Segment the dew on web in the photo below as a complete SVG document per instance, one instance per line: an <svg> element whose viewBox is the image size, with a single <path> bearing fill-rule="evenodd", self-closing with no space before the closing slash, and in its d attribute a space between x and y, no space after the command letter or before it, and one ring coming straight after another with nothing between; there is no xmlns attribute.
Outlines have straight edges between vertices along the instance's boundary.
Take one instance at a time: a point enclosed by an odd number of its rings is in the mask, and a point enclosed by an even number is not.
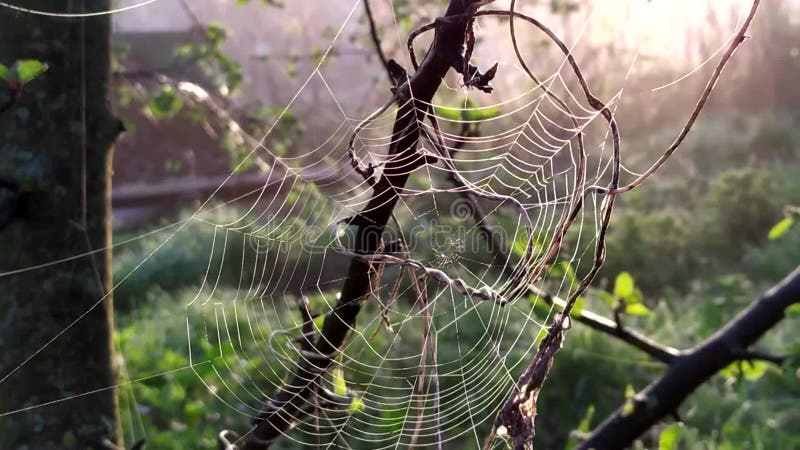
<svg viewBox="0 0 800 450"><path fill-rule="evenodd" d="M212 235L203 272L176 320L186 325L185 353L189 369L207 387L207 400L221 402L237 424L263 421L265 413L291 425L280 430L286 440L319 448L481 447L498 411L534 354L557 310L543 302L540 291L574 302L602 263L602 242L622 169L618 133L613 116L622 91L599 108L573 62L571 47L547 50L558 56L547 68L520 67L511 38L492 44L507 47L498 69L514 76L491 94L460 86L460 79L452 76L430 103L414 97L394 98L386 88L386 106L366 115L340 100L347 87L332 77L326 60L343 45L342 32L355 26L362 11L358 0L283 112L314 91L319 108L336 117L337 126L312 145L283 156L269 145L269 134L283 126L282 113L244 160L257 158L265 163L264 185L235 199L243 207L236 218L220 217L215 196L221 186L187 218L151 233L166 237L113 286L115 290L175 238L199 227ZM369 264L367 297L359 300L361 310L343 343L330 354L320 355L316 348L340 313L351 305L338 301L351 264ZM384 205L375 201L376 186L387 168L409 178L404 186L393 188L398 202L385 229L380 230L380 252L362 254L357 228L364 226L365 214ZM387 151L404 131L394 129L397 115L413 115L411 123L420 136L418 154L401 161ZM289 412L275 399L299 378L310 386ZM479 45L473 57L493 63L498 51L485 55ZM152 377L127 373L128 383ZM498 20L484 13L477 21ZM327 365L314 371L322 357ZM125 8L144 7L150 0Z"/></svg>

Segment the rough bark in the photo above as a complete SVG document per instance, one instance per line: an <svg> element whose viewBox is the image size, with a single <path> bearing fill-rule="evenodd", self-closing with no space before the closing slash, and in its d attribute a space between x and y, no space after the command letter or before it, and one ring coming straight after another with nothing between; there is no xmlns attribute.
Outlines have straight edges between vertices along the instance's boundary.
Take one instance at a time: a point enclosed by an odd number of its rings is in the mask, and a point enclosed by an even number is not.
<svg viewBox="0 0 800 450"><path fill-rule="evenodd" d="M0 272L7 272L64 258L110 245L110 176L111 146L121 127L110 111L108 95L110 63L110 15L82 19L44 17L0 8L0 61L8 66L18 59L37 59L48 64L50 70L26 86L17 102L0 116L0 178L15 201L3 203L3 216L8 219L0 231ZM107 389L117 384L112 343L112 300L104 292L111 286L109 249L84 258L0 277L0 449L107 448L104 442L120 443L116 388ZM72 12L109 10L111 0L85 0L77 3L60 0L31 0L23 3L28 8L66 13L70 4L74 5ZM80 395L101 388L96 394Z"/></svg>

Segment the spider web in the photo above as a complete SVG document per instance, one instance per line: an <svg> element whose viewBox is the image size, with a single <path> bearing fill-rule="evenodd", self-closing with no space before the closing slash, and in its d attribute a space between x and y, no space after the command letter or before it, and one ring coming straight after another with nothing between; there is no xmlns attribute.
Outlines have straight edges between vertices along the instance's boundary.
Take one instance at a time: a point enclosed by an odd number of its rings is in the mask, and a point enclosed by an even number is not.
<svg viewBox="0 0 800 450"><path fill-rule="evenodd" d="M318 394L304 400L303 415L284 418L295 425L281 441L326 448L479 447L504 399L534 354L554 310L529 290L532 286L565 299L579 292L582 279L591 271L603 222L603 197L590 188L608 185L618 170L608 121L586 102L566 56L560 54L552 68L535 68L546 76L530 81L514 57L510 39L490 45L505 48L508 59L499 61L500 73L510 73L514 88L485 94L459 86L459 79L448 77L434 102L413 110L416 125L423 131L419 149L437 159L413 170L382 239L385 246L400 241L402 254L374 261L370 294L344 346L337 351L332 368L315 381ZM185 322L187 367L207 386L209 396L228 406L230 416L251 420L274 406L269 399L296 374L298 362L309 358L302 344L307 337L320 335L323 319L336 313L336 299L350 263L355 258L353 228L346 220L363 212L373 195L372 185L358 172L371 165L379 178L392 140L397 104L368 115L348 109L325 63L360 13L361 0L356 0L327 49L284 111L314 90L327 93L327 99L313 99L339 115L339 125L306 149L283 157L268 145L270 133L283 126L283 113L243 162L257 157L270 164L262 187L235 199L246 206L234 220L220 220L214 194L188 218L155 231L166 236L129 274L115 284L114 290L176 236L198 226L213 234L204 274L182 317L170 318ZM219 288L223 279L236 279L236 290ZM483 55L480 45L474 56L480 63L492 59ZM476 206L480 208L483 225L476 221ZM127 381L135 383L167 372ZM619 94L607 106L613 110Z"/></svg>
<svg viewBox="0 0 800 450"><path fill-rule="evenodd" d="M540 300L527 292L530 283L567 298L577 289L585 256L594 256L601 204L591 197L584 208L574 206L589 186L608 184L613 167L607 126L596 111L576 100L564 59L541 84L527 82L523 93L483 95L457 87L434 101L451 102L414 109L416 125L423 130L422 152L437 156L439 161L413 170L396 206L394 220L382 236L384 244L402 240L406 255L391 261L380 260L372 277L372 293L328 374L314 381L317 395L301 399L303 415L281 417L295 425L284 440L324 448L395 448L399 446L433 447L481 441L505 396L534 353L549 314L533 311ZM303 349L304 336L320 336L323 318L336 314L337 293L354 252L352 227L346 219L364 212L374 191L353 166L374 167L378 178L392 140L395 117L402 104L365 117L350 113L336 95L337 88L320 65L302 87L329 93L326 103L341 112L341 124L310 151L285 158L265 147L254 150L282 174L272 177L288 195L271 197L256 192L246 214L231 223L203 219L202 210L196 217L215 230L205 276L195 298L186 305L187 343L203 342L201 350L189 348L193 369L213 394L233 412L253 419L275 407L269 399L297 374L297 363L313 356ZM465 192L476 194L496 241L487 241L474 219L474 204L462 197ZM216 287L230 270L240 278L234 295L218 295ZM461 292L454 280L504 299L494 302ZM334 181L315 179L314 172L330 166L341 178ZM311 258L342 269L334 272L309 270ZM578 217L566 247L561 235L577 212ZM231 240L243 240L240 254L228 255ZM446 273L450 281L438 280L431 272ZM453 186L453 176L459 177L463 186ZM514 68L514 61L502 62L504 68ZM591 143L579 148L578 138ZM443 352L441 345L456 346Z"/></svg>

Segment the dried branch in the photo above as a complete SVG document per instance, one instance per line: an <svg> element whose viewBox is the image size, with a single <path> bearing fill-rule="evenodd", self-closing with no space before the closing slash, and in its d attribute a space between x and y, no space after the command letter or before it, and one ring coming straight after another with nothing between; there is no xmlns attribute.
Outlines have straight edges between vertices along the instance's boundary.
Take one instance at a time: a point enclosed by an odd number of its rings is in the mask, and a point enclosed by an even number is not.
<svg viewBox="0 0 800 450"><path fill-rule="evenodd" d="M661 344L646 336L628 327L623 327L618 321L614 321L585 309L578 315L573 314L572 319L578 322L585 324L591 328L616 338L644 352L655 359L666 364L670 364L681 355L681 350ZM554 296L547 292L530 285L530 291L542 299L548 304L552 306L558 306L563 308L567 304L564 300Z"/></svg>
<svg viewBox="0 0 800 450"><path fill-rule="evenodd" d="M422 271L424 276L452 289L459 293L478 301L490 301L502 306L508 303L508 300L488 286L483 286L479 288L470 287L462 278L451 278L448 274L441 270L427 267L420 261L413 259L400 258L392 255L384 254L373 254L371 255L352 255L357 259L370 263L375 264L397 265L405 267L410 267Z"/></svg>
<svg viewBox="0 0 800 450"><path fill-rule="evenodd" d="M556 317L553 324L547 329L547 334L540 344L537 354L529 367L520 378L518 383L512 390L505 404L498 414L489 437L484 446L484 450L491 449L496 437L510 438L514 450L521 450L532 449L532 440L535 433L534 423L537 410L537 403L538 395L553 364L553 359L562 346L566 329L564 317Z"/></svg>
<svg viewBox="0 0 800 450"><path fill-rule="evenodd" d="M402 190L413 168L425 164L425 157L417 150L420 134L416 111L425 111L451 66L453 57L461 54L466 21L462 14L481 2L474 0L451 0L445 14L451 21L450 26L439 28L424 62L408 81L406 89L413 93L413 100L399 105L387 160L381 177L374 185L374 194L360 215L355 236L355 252L364 255L374 254L380 250L381 237L399 197L398 190ZM333 359L354 325L363 301L369 298L371 289L370 279L375 269L372 264L359 258L353 258L333 314L326 315L320 335L314 345L314 358L307 357L297 363L294 375L270 400L271 409L262 413L255 421L253 431L247 435L241 449L249 450L269 448L272 443L295 426L308 412L304 407L308 402L319 379L333 363Z"/></svg>
<svg viewBox="0 0 800 450"><path fill-rule="evenodd" d="M699 346L678 356L660 378L634 396L631 403L621 407L594 430L590 437L579 446L580 450L594 449L599 450L626 448L651 427L664 418L676 412L683 401L699 387L724 368L748 355L757 355L747 350L785 317L785 309L800 302L800 266L767 292L719 331Z"/></svg>
<svg viewBox="0 0 800 450"><path fill-rule="evenodd" d="M616 190L619 184L621 160L620 153L620 134L618 125L613 114L606 104L592 93L580 68L567 45L548 27L534 18L518 12L499 10L477 11L473 16L500 16L521 18L542 31L564 54L570 67L578 81L585 97L590 106L600 113L608 123L611 131L613 150L612 172L609 184L603 191L606 195L601 207L600 224L597 235L597 243L595 249L593 264L589 271L581 280L576 289L567 300L564 309L564 316L569 315L578 298L589 285L600 269L606 256L605 239L617 193ZM583 195L574 195L571 212L554 239L554 243L559 248L567 227L571 224L581 207L583 200ZM550 261L546 256L545 261Z"/></svg>
<svg viewBox="0 0 800 450"><path fill-rule="evenodd" d="M436 435L436 448L441 450L442 439L440 426L440 394L438 372L437 341L433 327L429 303L422 278L412 277L412 283L420 310L423 316L424 323L423 334L423 342L420 354L420 366L414 391L418 398L418 414L408 447L414 448L423 424L425 400L423 396L429 354L432 361L430 368L430 376L431 381L429 389L433 391L434 426Z"/></svg>

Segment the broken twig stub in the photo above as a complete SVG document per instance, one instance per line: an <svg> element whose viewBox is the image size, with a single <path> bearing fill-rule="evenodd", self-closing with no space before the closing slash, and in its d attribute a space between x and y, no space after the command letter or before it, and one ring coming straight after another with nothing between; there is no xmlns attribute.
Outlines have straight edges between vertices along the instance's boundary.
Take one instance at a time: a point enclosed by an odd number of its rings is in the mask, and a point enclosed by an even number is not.
<svg viewBox="0 0 800 450"><path fill-rule="evenodd" d="M499 437L510 440L514 450L523 450L532 449L532 442L535 432L534 422L537 411L537 401L538 395L552 366L554 356L562 347L566 325L570 322L557 315L553 324L548 329L547 334L539 345L538 351L531 364L522 375L517 384L512 390L505 404L497 416L494 426L492 435L485 448L490 448L495 437Z"/></svg>

